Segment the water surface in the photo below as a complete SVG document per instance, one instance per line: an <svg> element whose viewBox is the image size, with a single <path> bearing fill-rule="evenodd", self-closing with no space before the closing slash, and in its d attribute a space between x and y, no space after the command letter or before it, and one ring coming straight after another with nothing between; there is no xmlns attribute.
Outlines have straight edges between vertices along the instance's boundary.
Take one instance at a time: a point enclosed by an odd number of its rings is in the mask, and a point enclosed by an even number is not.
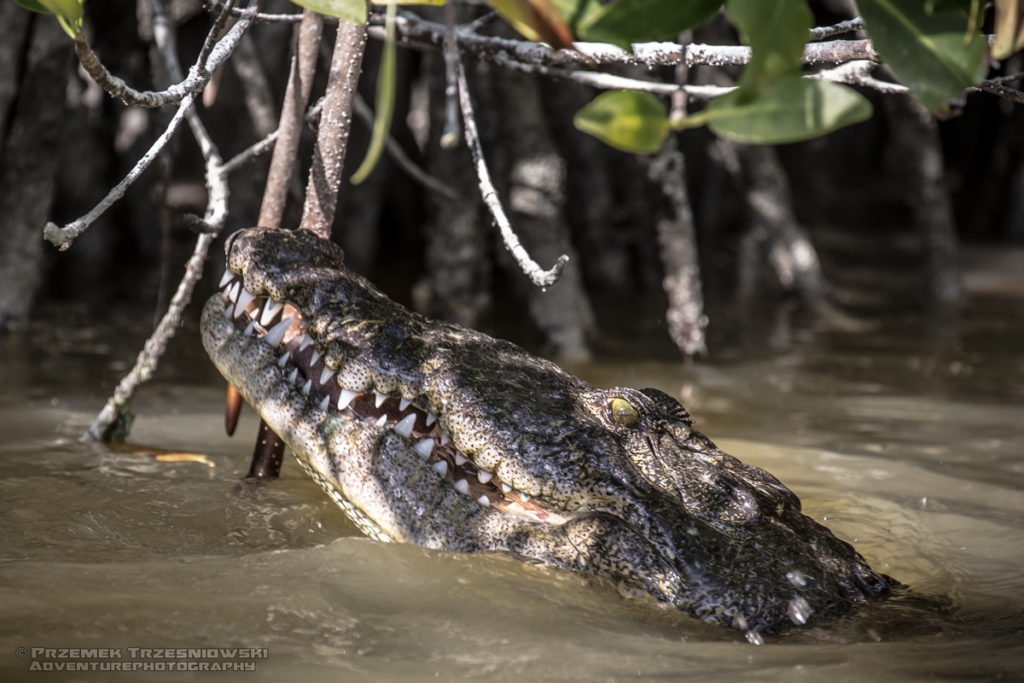
<svg viewBox="0 0 1024 683"><path fill-rule="evenodd" d="M107 326L76 325L73 314L54 317L0 346L0 680L200 680L409 681L446 679L604 681L628 680L787 681L1023 680L1024 665L1024 306L1017 299L974 300L954 321L891 315L870 332L853 335L826 334L781 324L766 331L717 341L711 357L690 367L674 360L603 361L573 370L599 386L655 386L683 400L704 432L731 454L773 472L802 498L805 511L854 544L874 568L898 578L912 589L885 605L750 645L739 632L706 626L675 612L624 601L612 586L501 557L463 556L365 540L290 459L279 481L258 486L242 483L257 419L247 410L234 440L223 436L223 386L189 330L174 344L156 379L137 395L132 443L205 455L205 461L160 462L141 449L125 452L76 442L134 356L144 331L116 318ZM32 657L16 657L19 648L265 648L268 655L245 674L29 672Z"/></svg>

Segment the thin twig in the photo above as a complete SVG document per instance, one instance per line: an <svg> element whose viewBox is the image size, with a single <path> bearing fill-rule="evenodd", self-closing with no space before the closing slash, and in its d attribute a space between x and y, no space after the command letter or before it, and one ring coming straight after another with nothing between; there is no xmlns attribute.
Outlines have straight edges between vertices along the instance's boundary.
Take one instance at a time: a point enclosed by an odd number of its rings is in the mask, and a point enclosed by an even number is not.
<svg viewBox="0 0 1024 683"><path fill-rule="evenodd" d="M182 100L177 111L164 131L125 177L91 210L85 215L61 228L52 222L47 223L43 232L44 238L63 251L69 247L76 237L86 230L118 200L124 195L127 190L138 178L161 152L175 132L193 103L194 93L190 93Z"/></svg>
<svg viewBox="0 0 1024 683"><path fill-rule="evenodd" d="M980 83L977 88L970 88L969 91L979 90L994 94L1009 100L1020 104L1024 104L1024 92L1007 87L999 83L989 80L985 80Z"/></svg>
<svg viewBox="0 0 1024 683"><path fill-rule="evenodd" d="M228 175L255 158L274 147L279 137L279 129L271 133L239 153L223 165L221 169L223 174ZM310 123L316 123L323 107L323 99L322 97L303 115L303 120Z"/></svg>
<svg viewBox="0 0 1024 683"><path fill-rule="evenodd" d="M216 17L213 25L207 34L202 47L195 63L196 67L204 68L217 42L217 38L226 26L230 13L230 9L234 7L236 0L229 0L226 7ZM251 17L258 12L259 6L255 5L245 9L252 11L242 14L242 20L251 25ZM176 52L172 46L164 46L164 49L170 49L169 55L173 55L173 62L177 64L178 80L182 79L181 71ZM232 46L232 52L238 43L245 34L245 30L238 32L238 37ZM161 6L162 21L170 28L166 15L166 11ZM150 3L156 13L157 5L151 0ZM206 67L207 72L212 73L217 67L210 68ZM230 51L225 57L230 56Z"/></svg>
<svg viewBox="0 0 1024 683"><path fill-rule="evenodd" d="M736 88L713 85L683 85L636 79L605 73L570 69L550 68L542 65L526 64L502 58L498 56L494 63L500 66L533 75L538 75L567 80L598 89L617 89L642 91L657 95L672 95L681 91L686 93L688 100L696 102L705 101L718 97L732 91Z"/></svg>
<svg viewBox="0 0 1024 683"><path fill-rule="evenodd" d="M490 179L479 138L464 70L460 59L458 67L459 100L462 112L464 133L467 144L470 149L477 175L483 201L490 211L500 231L505 245L523 271L537 287L545 288L555 284L561 276L569 257L564 254L559 257L555 265L549 271L544 271L529 255L514 232L502 206L496 191Z"/></svg>
<svg viewBox="0 0 1024 683"><path fill-rule="evenodd" d="M225 175L229 175L250 161L273 148L279 136L279 131L276 130L271 133L225 162L221 169Z"/></svg>
<svg viewBox="0 0 1024 683"><path fill-rule="evenodd" d="M844 64L832 69L822 71L807 77L872 88L884 94L902 94L909 93L910 89L901 84L882 81L871 76L871 72L879 65L869 61L856 61ZM1024 104L1024 92L1004 86L997 78L983 81L976 87L967 88L965 92L988 92L1020 104ZM1004 81L1019 77L1020 73L1003 78Z"/></svg>
<svg viewBox="0 0 1024 683"><path fill-rule="evenodd" d="M550 68L538 65L523 64L498 58L495 64L534 75L541 75L575 82L599 89L620 89L642 91L657 95L673 95L679 92L686 92L688 102L703 102L719 97L735 90L735 86L676 84L636 79L604 73L577 70ZM871 87L883 93L905 93L909 90L903 85L881 81L870 76L870 71L879 65L867 60L847 63L836 68L807 75L803 77Z"/></svg>
<svg viewBox="0 0 1024 683"><path fill-rule="evenodd" d="M240 19L222 39L214 44L205 45L199 59L190 70L188 77L162 91L138 91L130 87L121 79L107 71L89 45L82 39L75 41L75 50L83 67L96 83L110 94L119 98L127 105L151 108L181 103L187 95L200 91L206 86L215 70L229 57L252 22L264 0L251 0L249 6L240 12ZM224 23L219 23L210 33L207 40L217 32Z"/></svg>
<svg viewBox="0 0 1024 683"><path fill-rule="evenodd" d="M908 88L904 85L882 81L871 76L872 71L879 65L869 61L853 61L831 69L825 70L807 77L854 85L858 85L872 88L885 94L901 94L909 92Z"/></svg>
<svg viewBox="0 0 1024 683"><path fill-rule="evenodd" d="M499 17L498 13L494 11L490 11L465 25L465 28L470 31L475 33L489 25Z"/></svg>
<svg viewBox="0 0 1024 683"><path fill-rule="evenodd" d="M993 83L1001 84L1014 81L1024 77L1024 72L1020 72L1016 73L992 78L987 80Z"/></svg>
<svg viewBox="0 0 1024 683"><path fill-rule="evenodd" d="M322 113L325 102L325 97L321 96L313 106L311 106L304 116L304 121L316 130L319 123L319 119Z"/></svg>
<svg viewBox="0 0 1024 683"><path fill-rule="evenodd" d="M540 65L525 64L498 57L494 60L497 65L534 75L539 75L571 81L599 89L618 89L642 91L657 95L673 95L678 92L685 92L689 102L708 101L733 91L736 86L674 84L630 78L606 73L566 69L550 68ZM901 85L879 81L862 72L866 67L868 74L877 64L868 61L852 62L830 70L825 70L804 77L867 86L885 93L898 93L907 92L907 88Z"/></svg>
<svg viewBox="0 0 1024 683"><path fill-rule="evenodd" d="M277 14L259 13L253 16L254 23L283 23L287 24L296 23L300 23L302 19L302 13L288 14ZM208 11L220 11L224 9L225 3L211 1L204 4ZM230 11L235 16L240 16L244 10L237 8L231 8ZM332 17L324 17L328 23L337 23L337 19Z"/></svg>
<svg viewBox="0 0 1024 683"><path fill-rule="evenodd" d="M822 40L826 38L863 29L864 25L862 18L858 16L852 19L840 22L832 26L816 27L809 30L809 39L812 41Z"/></svg>

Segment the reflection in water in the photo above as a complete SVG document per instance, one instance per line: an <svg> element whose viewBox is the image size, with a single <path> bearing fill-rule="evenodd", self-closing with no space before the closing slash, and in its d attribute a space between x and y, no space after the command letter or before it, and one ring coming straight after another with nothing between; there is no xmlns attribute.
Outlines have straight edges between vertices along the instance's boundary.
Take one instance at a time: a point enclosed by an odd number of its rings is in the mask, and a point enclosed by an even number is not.
<svg viewBox="0 0 1024 683"><path fill-rule="evenodd" d="M0 341L0 653L0 678L36 680L12 654L19 647L266 647L270 653L245 680L410 680L464 677L584 681L652 678L789 680L800 675L828 681L1024 677L1024 525L1024 311L1015 303L977 302L966 309L953 334L932 334L921 321L897 318L856 336L775 326L760 346L713 345L713 358L689 367L677 361L600 362L575 370L596 385L654 386L682 399L704 431L723 449L776 475L802 497L805 511L857 546L872 566L909 586L887 604L768 640L763 648L747 644L741 633L705 626L675 612L622 600L613 586L499 557L463 556L366 541L290 460L280 482L243 484L250 438L229 440L222 434L223 387L193 338L177 342L156 380L137 399L134 441L178 453L199 453L207 459L157 460L154 452L81 445L77 441L136 348L118 329L39 326L28 335ZM246 410L238 434L254 434L257 418Z"/></svg>

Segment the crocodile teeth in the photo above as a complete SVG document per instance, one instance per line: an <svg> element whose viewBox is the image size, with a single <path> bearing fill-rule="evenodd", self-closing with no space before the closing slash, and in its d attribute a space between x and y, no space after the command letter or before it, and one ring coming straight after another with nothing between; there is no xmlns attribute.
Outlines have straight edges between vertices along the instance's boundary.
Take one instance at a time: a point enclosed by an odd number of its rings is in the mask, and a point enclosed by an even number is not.
<svg viewBox="0 0 1024 683"><path fill-rule="evenodd" d="M441 436L441 440L440 442L442 446L446 445L452 440L446 435L448 434L442 434Z"/></svg>
<svg viewBox="0 0 1024 683"><path fill-rule="evenodd" d="M234 305L229 303L225 310L224 315L225 319L232 320L234 316L233 314L234 310Z"/></svg>
<svg viewBox="0 0 1024 683"><path fill-rule="evenodd" d="M268 298L264 309L260 319L260 324L267 326L275 319L279 312L283 310L285 304L276 302L272 299Z"/></svg>
<svg viewBox="0 0 1024 683"><path fill-rule="evenodd" d="M343 410L348 407L351 402L357 395L356 393L346 389L342 389L341 393L340 393L337 405L339 410Z"/></svg>
<svg viewBox="0 0 1024 683"><path fill-rule="evenodd" d="M289 375L288 379L290 383L294 383L298 374L298 369L297 367L292 369L291 373Z"/></svg>
<svg viewBox="0 0 1024 683"><path fill-rule="evenodd" d="M461 466L467 462L467 459L459 453L455 453L455 463L457 466Z"/></svg>
<svg viewBox="0 0 1024 683"><path fill-rule="evenodd" d="M464 479L456 482L454 486L457 491L464 494L468 494L469 488L468 482Z"/></svg>
<svg viewBox="0 0 1024 683"><path fill-rule="evenodd" d="M233 303L237 302L240 290L241 290L242 286L240 281L234 283L226 292L229 300Z"/></svg>
<svg viewBox="0 0 1024 683"><path fill-rule="evenodd" d="M427 413L426 422L426 426L430 426L433 425L436 420L436 416L433 413L429 412Z"/></svg>
<svg viewBox="0 0 1024 683"><path fill-rule="evenodd" d="M278 346L282 341L294 318L290 317L273 326L264 338L264 341L271 346Z"/></svg>
<svg viewBox="0 0 1024 683"><path fill-rule="evenodd" d="M407 438L411 435L416 419L416 413L410 413L395 425L394 430L402 436Z"/></svg>
<svg viewBox="0 0 1024 683"><path fill-rule="evenodd" d="M413 448L424 458L428 458L432 452L435 444L433 439L427 438L418 442Z"/></svg>
<svg viewBox="0 0 1024 683"><path fill-rule="evenodd" d="M238 298L235 315L237 317L241 314L256 297L246 289L242 287Z"/></svg>
<svg viewBox="0 0 1024 683"><path fill-rule="evenodd" d="M482 483L486 483L490 481L493 475L492 473L484 470L478 470L478 480Z"/></svg>
<svg viewBox="0 0 1024 683"><path fill-rule="evenodd" d="M281 357L278 362L279 367L284 368L291 356L289 352L285 352Z"/></svg>
<svg viewBox="0 0 1024 683"><path fill-rule="evenodd" d="M446 460L440 460L431 466L433 470L442 476L446 476L448 467Z"/></svg>
<svg viewBox="0 0 1024 683"><path fill-rule="evenodd" d="M335 373L334 371L329 369L325 367L321 374L320 379L320 384L322 385L329 381L333 377Z"/></svg>
<svg viewBox="0 0 1024 683"><path fill-rule="evenodd" d="M312 380L307 380L303 386L301 391L303 395L308 396L312 385Z"/></svg>
<svg viewBox="0 0 1024 683"><path fill-rule="evenodd" d="M375 424L378 426L383 426L387 421L387 414L383 414L376 420Z"/></svg>
<svg viewBox="0 0 1024 683"><path fill-rule="evenodd" d="M501 484L501 488L504 494L505 493L510 493L512 490L512 488L503 482Z"/></svg>
<svg viewBox="0 0 1024 683"><path fill-rule="evenodd" d="M320 403L319 407L321 411L326 411L330 403L330 396L325 396Z"/></svg>
<svg viewBox="0 0 1024 683"><path fill-rule="evenodd" d="M219 289L222 289L229 283L234 279L234 274L229 270L225 270L223 275L218 286Z"/></svg>
<svg viewBox="0 0 1024 683"><path fill-rule="evenodd" d="M412 404L410 400L403 397L400 401L399 410L404 412L409 405Z"/></svg>
<svg viewBox="0 0 1024 683"><path fill-rule="evenodd" d="M477 501L480 505L484 507L488 507L490 506L490 502L487 496L486 495L482 495Z"/></svg>
<svg viewBox="0 0 1024 683"><path fill-rule="evenodd" d="M244 335L248 336L252 336L254 329L255 325L255 321L250 321L246 327L244 331Z"/></svg>
<svg viewBox="0 0 1024 683"><path fill-rule="evenodd" d="M387 398L387 396L379 392L375 394L375 407L380 408Z"/></svg>
<svg viewBox="0 0 1024 683"><path fill-rule="evenodd" d="M520 491L519 495L522 501L525 502L529 501L532 497L530 496L524 492Z"/></svg>
<svg viewBox="0 0 1024 683"><path fill-rule="evenodd" d="M303 333L300 339L300 343L298 349L300 352L306 348L311 342L312 344L312 339L308 335L303 332Z"/></svg>
<svg viewBox="0 0 1024 683"><path fill-rule="evenodd" d="M312 368L320 357L318 350L314 348L313 353L310 360L309 365Z"/></svg>

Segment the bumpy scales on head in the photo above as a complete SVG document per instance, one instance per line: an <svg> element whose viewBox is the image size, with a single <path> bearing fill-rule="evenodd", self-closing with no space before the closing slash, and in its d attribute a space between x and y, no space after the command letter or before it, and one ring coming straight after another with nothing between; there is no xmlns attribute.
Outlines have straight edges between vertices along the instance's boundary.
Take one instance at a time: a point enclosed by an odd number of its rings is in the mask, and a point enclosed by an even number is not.
<svg viewBox="0 0 1024 683"><path fill-rule="evenodd" d="M684 407L656 389L598 389L511 344L450 324L431 321L392 302L362 278L344 269L339 248L309 233L254 228L236 233L227 242L228 271L203 311L202 339L216 366L292 450L300 463L366 534L374 538L461 552L499 552L616 581L623 593L669 603L705 621L756 632L776 633L780 628L846 612L854 605L885 596L896 581L874 573L852 547L801 513L799 499L771 475L723 453L693 427Z"/></svg>

